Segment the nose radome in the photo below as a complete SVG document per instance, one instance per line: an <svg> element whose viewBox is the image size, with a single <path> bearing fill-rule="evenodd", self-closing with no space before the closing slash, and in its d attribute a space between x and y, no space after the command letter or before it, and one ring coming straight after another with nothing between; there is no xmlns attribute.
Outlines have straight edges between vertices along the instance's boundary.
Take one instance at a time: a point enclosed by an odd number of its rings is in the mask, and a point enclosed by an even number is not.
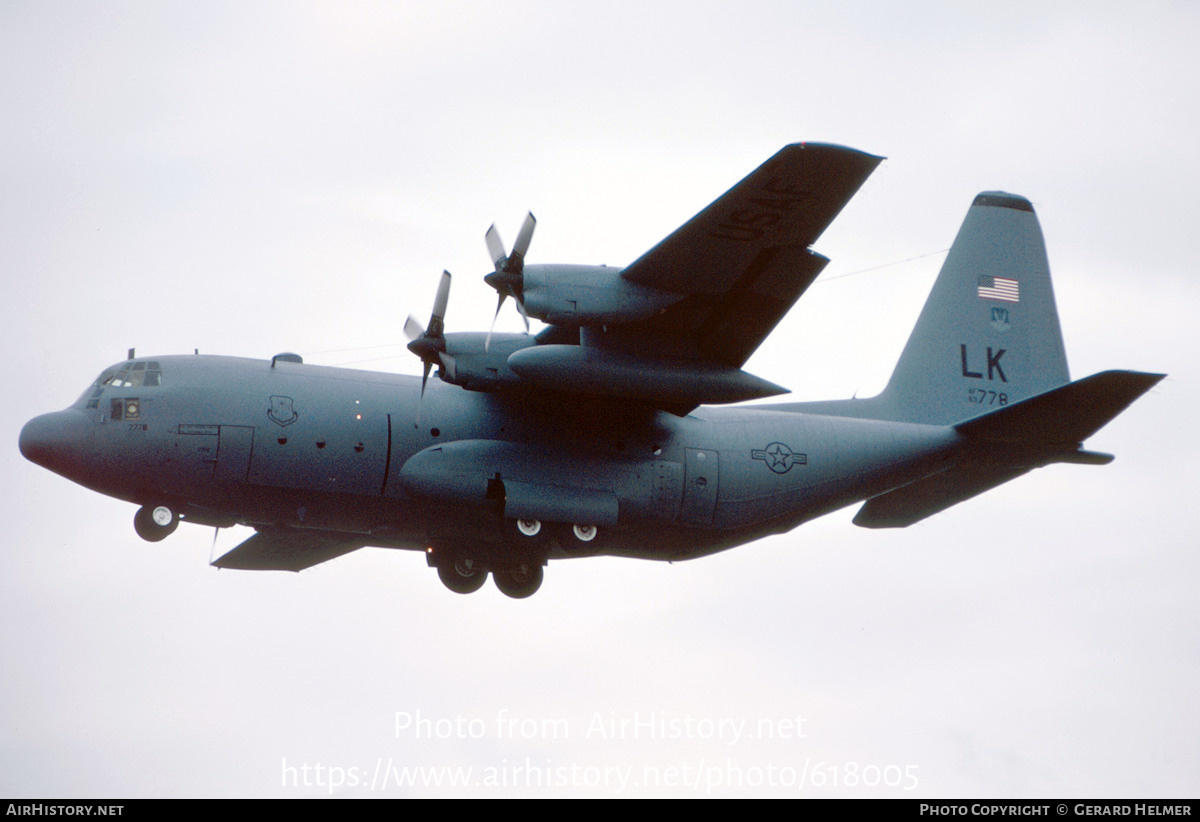
<svg viewBox="0 0 1200 822"><path fill-rule="evenodd" d="M26 423L20 432L19 445L22 454L31 461L60 474L82 456L89 443L91 424L81 413L73 410L66 410L38 416Z"/></svg>

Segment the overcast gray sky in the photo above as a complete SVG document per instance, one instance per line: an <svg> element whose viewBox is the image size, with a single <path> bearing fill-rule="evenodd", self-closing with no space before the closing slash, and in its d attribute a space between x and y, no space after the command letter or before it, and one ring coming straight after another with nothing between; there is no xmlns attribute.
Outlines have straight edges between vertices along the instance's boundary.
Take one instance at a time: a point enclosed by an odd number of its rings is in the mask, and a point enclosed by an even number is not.
<svg viewBox="0 0 1200 822"><path fill-rule="evenodd" d="M1200 11L1191 3L608 2L597 12L572 3L16 2L0 2L0 250L6 294L0 337L14 392L0 410L10 447L0 452L6 537L0 557L0 794L41 796L764 795L805 796L1195 796L1200 788L1200 627L1197 616L1196 489L1196 257ZM447 593L420 555L369 549L298 575L211 570L212 532L189 525L156 546L133 535L133 506L96 495L21 459L16 434L30 416L65 406L132 345L141 353L305 354L307 361L420 373L401 345L404 316L426 317L442 268L457 274L446 323L451 330L486 329L494 306L483 234L493 220L510 241L527 209L540 218L531 261L627 264L787 142L834 141L889 157L816 246L834 262L747 366L806 400L873 394L886 379L974 193L999 188L1031 197L1043 222L1073 377L1113 367L1169 372L1171 376L1088 444L1119 456L1109 467L1052 466L904 531L867 532L850 524L853 509L713 558L673 565L611 559L553 563L537 597L513 602L489 586L470 598ZM430 785L434 771L371 789L380 768L470 767L467 788ZM222 531L218 551L247 536Z"/></svg>

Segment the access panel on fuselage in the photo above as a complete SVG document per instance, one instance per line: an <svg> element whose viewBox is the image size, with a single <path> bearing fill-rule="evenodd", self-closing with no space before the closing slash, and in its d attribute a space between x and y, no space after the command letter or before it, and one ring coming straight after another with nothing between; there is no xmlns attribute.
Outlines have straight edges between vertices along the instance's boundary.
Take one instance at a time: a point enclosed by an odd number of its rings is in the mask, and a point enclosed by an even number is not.
<svg viewBox="0 0 1200 822"><path fill-rule="evenodd" d="M257 425L248 481L255 486L377 496L382 492L389 447L389 415L355 398L334 397L321 400L313 397L273 395L264 402L263 416L266 422Z"/></svg>
<svg viewBox="0 0 1200 822"><path fill-rule="evenodd" d="M254 439L254 428L249 426L240 426L220 425L219 430L219 441L213 478L216 482L229 484L244 483L247 478Z"/></svg>
<svg viewBox="0 0 1200 822"><path fill-rule="evenodd" d="M686 524L697 525L712 525L717 499L719 473L718 451L688 448L685 451L685 477L681 521Z"/></svg>

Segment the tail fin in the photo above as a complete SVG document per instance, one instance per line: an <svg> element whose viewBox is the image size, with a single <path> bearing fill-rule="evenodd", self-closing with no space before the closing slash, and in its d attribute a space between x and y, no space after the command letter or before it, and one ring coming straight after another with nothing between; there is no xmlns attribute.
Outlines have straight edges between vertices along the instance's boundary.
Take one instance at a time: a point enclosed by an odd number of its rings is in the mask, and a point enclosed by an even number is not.
<svg viewBox="0 0 1200 822"><path fill-rule="evenodd" d="M1029 200L1001 192L984 192L975 198L888 384L879 399L884 407L906 421L946 425L1039 394L1070 381L1042 232Z"/></svg>
<svg viewBox="0 0 1200 822"><path fill-rule="evenodd" d="M1163 375L1124 371L1104 372L1071 384L1042 234L1031 204L1022 197L1000 192L983 192L975 198L887 386L881 394L869 399L787 405L790 410L819 414L951 426L960 436L960 450L941 470L867 500L853 521L868 528L904 527L1044 465L1059 462L1106 464L1113 456L1082 449L1082 442L1162 379Z"/></svg>
<svg viewBox="0 0 1200 822"><path fill-rule="evenodd" d="M896 367L883 393L871 399L812 404L811 410L822 413L931 424L952 424L1034 396L1069 382L1069 375L1041 228L1029 200L1002 192L983 192L974 199Z"/></svg>

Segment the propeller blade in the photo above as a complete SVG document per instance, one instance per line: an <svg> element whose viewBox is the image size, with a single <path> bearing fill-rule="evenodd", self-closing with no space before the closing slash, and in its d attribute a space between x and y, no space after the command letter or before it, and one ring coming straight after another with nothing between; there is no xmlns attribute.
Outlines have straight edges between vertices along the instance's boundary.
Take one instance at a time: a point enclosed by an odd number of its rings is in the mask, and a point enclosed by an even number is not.
<svg viewBox="0 0 1200 822"><path fill-rule="evenodd" d="M428 359L423 362L423 374L421 387L416 415L414 421L414 428L419 427L423 405L423 401L427 383L432 364Z"/></svg>
<svg viewBox="0 0 1200 822"><path fill-rule="evenodd" d="M485 339L485 353L488 352L490 345L490 339L494 331L494 327L503 304L507 296L506 292L502 290L498 290L499 296L497 307L488 333Z"/></svg>
<svg viewBox="0 0 1200 822"><path fill-rule="evenodd" d="M444 333L444 318L447 309L452 276L449 271L443 271L436 294L428 325L423 329L417 319L410 315L404 326L404 332L409 339L408 349L422 360L423 366L420 394L413 427L419 427L429 376L434 363L439 363L442 368L442 375L453 381L456 370L456 365L453 359L445 354L446 348L446 341Z"/></svg>
<svg viewBox="0 0 1200 822"><path fill-rule="evenodd" d="M522 316L527 334L530 328L529 318L524 306L524 282L523 277L524 259L530 245L537 221L533 214L529 211L522 225L511 253L507 253L494 223L485 234L485 239L496 270L484 277L485 282L499 293L499 301L497 307L497 317L506 296L513 297ZM484 342L486 351L490 345L491 330ZM494 316L492 326L493 330L496 320Z"/></svg>
<svg viewBox="0 0 1200 822"><path fill-rule="evenodd" d="M429 325L426 332L433 336L440 336L447 307L452 276L448 271L444 271L438 287ZM437 330L434 330L436 320Z"/></svg>
<svg viewBox="0 0 1200 822"><path fill-rule="evenodd" d="M507 257L507 253L494 223L489 229L485 235L485 240L490 256L494 263L494 267L497 272L501 271Z"/></svg>
<svg viewBox="0 0 1200 822"><path fill-rule="evenodd" d="M523 299L519 296L515 296L514 298L520 314L521 314L524 324L525 330L527 334L530 332L530 324L528 315L523 304Z"/></svg>
<svg viewBox="0 0 1200 822"><path fill-rule="evenodd" d="M523 267L523 261L529 247L537 221L533 214L529 212L526 217L513 248L512 252L509 256L505 266L508 271L520 271Z"/></svg>
<svg viewBox="0 0 1200 822"><path fill-rule="evenodd" d="M410 341L414 341L424 335L425 330L414 316L410 314L404 325L404 334Z"/></svg>
<svg viewBox="0 0 1200 822"><path fill-rule="evenodd" d="M444 347L444 318L448 303L449 292L452 278L448 271L444 271L439 284L429 322L425 328L421 327L419 322L414 316L410 315L404 325L404 332L410 341L409 349L425 360L429 355L421 352L440 346Z"/></svg>
<svg viewBox="0 0 1200 822"><path fill-rule="evenodd" d="M209 565L216 561L217 557L215 552L216 548L217 539L220 529L218 525L214 530L213 542L210 548L210 552Z"/></svg>

